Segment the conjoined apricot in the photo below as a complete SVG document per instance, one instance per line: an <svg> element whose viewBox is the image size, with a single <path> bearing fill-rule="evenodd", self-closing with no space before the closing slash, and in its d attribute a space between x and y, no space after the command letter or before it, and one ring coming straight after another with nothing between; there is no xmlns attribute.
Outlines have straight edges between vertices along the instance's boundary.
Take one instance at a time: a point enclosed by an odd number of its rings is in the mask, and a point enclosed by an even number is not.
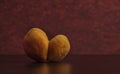
<svg viewBox="0 0 120 74"><path fill-rule="evenodd" d="M54 61L58 62L56 61L61 61L66 56L70 50L70 44L68 38L64 35L57 35L49 41L47 36L46 34L42 29L38 28L33 28L29 30L25 36L23 42L24 49L26 54L31 58L39 62L45 62Z"/></svg>
<svg viewBox="0 0 120 74"><path fill-rule="evenodd" d="M70 44L68 38L64 35L58 35L56 36L52 39L51 39L49 43L48 54L48 60L51 61L60 61L67 55L70 50Z"/></svg>

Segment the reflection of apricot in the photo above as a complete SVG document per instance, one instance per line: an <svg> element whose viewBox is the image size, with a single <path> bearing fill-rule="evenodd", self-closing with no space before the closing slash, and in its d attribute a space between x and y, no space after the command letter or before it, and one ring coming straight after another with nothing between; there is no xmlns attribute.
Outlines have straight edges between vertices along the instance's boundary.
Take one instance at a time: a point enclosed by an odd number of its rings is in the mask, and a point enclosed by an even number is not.
<svg viewBox="0 0 120 74"><path fill-rule="evenodd" d="M50 66L50 68L51 70L50 69L51 74L70 74L71 72L71 68L70 64L66 64L62 63L64 64L54 64Z"/></svg>
<svg viewBox="0 0 120 74"><path fill-rule="evenodd" d="M29 74L71 74L71 68L70 64L58 63L53 63L51 64L32 64L32 66L29 66Z"/></svg>
<svg viewBox="0 0 120 74"><path fill-rule="evenodd" d="M49 43L48 56L48 60L51 61L60 61L67 55L70 50L70 44L68 38L64 35L57 35L52 39L51 39Z"/></svg>
<svg viewBox="0 0 120 74"><path fill-rule="evenodd" d="M34 63L36 64L32 64L32 66L29 66L29 74L49 74L49 68L47 64L40 64Z"/></svg>
<svg viewBox="0 0 120 74"><path fill-rule="evenodd" d="M37 67L37 68L33 70L33 74L49 74L49 67L45 64L40 67Z"/></svg>
<svg viewBox="0 0 120 74"><path fill-rule="evenodd" d="M31 58L37 60L35 61L45 62L47 59L48 45L48 41L49 43L46 33L44 31L38 28L32 28L32 30L31 28L25 36L24 39L24 48L27 55Z"/></svg>

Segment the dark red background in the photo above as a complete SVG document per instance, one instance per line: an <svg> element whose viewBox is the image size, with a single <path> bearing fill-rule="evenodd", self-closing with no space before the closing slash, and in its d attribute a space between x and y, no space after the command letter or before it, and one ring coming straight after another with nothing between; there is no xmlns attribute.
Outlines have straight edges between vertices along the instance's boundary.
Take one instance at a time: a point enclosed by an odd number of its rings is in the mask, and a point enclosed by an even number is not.
<svg viewBox="0 0 120 74"><path fill-rule="evenodd" d="M64 34L68 36L70 40L71 44L71 54L119 54L120 52L120 0L0 0L0 54L11 54L24 54L24 51L22 45L22 41L24 36L29 29L33 27L39 27L46 31L46 32L50 39L56 35L57 34Z"/></svg>

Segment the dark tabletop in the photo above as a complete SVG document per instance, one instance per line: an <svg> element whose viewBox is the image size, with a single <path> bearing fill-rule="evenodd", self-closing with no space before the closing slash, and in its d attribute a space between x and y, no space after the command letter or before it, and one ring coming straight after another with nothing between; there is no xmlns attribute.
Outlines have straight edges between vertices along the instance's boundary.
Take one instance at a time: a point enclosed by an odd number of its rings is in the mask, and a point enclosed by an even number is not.
<svg viewBox="0 0 120 74"><path fill-rule="evenodd" d="M38 63L24 55L10 56L5 55L3 56L4 55L0 56L0 74L120 74L120 56L116 55L112 56L114 55L95 55L97 56L93 55L70 55L65 58L62 62L56 63Z"/></svg>

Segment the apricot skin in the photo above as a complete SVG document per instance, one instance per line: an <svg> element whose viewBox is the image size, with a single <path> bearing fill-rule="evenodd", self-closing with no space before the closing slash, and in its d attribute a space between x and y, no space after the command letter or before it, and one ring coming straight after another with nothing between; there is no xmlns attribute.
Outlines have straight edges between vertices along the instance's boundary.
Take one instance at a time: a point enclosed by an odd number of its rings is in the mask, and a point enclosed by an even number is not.
<svg viewBox="0 0 120 74"><path fill-rule="evenodd" d="M47 60L48 45L49 41L47 36L45 32L41 29L37 28L34 28L30 29L26 35L25 35L23 44L25 52L29 57L39 62L46 62Z"/></svg>
<svg viewBox="0 0 120 74"><path fill-rule="evenodd" d="M48 55L48 61L51 61L56 62L60 61L67 55L70 50L70 44L68 38L64 35L57 35L49 41Z"/></svg>

